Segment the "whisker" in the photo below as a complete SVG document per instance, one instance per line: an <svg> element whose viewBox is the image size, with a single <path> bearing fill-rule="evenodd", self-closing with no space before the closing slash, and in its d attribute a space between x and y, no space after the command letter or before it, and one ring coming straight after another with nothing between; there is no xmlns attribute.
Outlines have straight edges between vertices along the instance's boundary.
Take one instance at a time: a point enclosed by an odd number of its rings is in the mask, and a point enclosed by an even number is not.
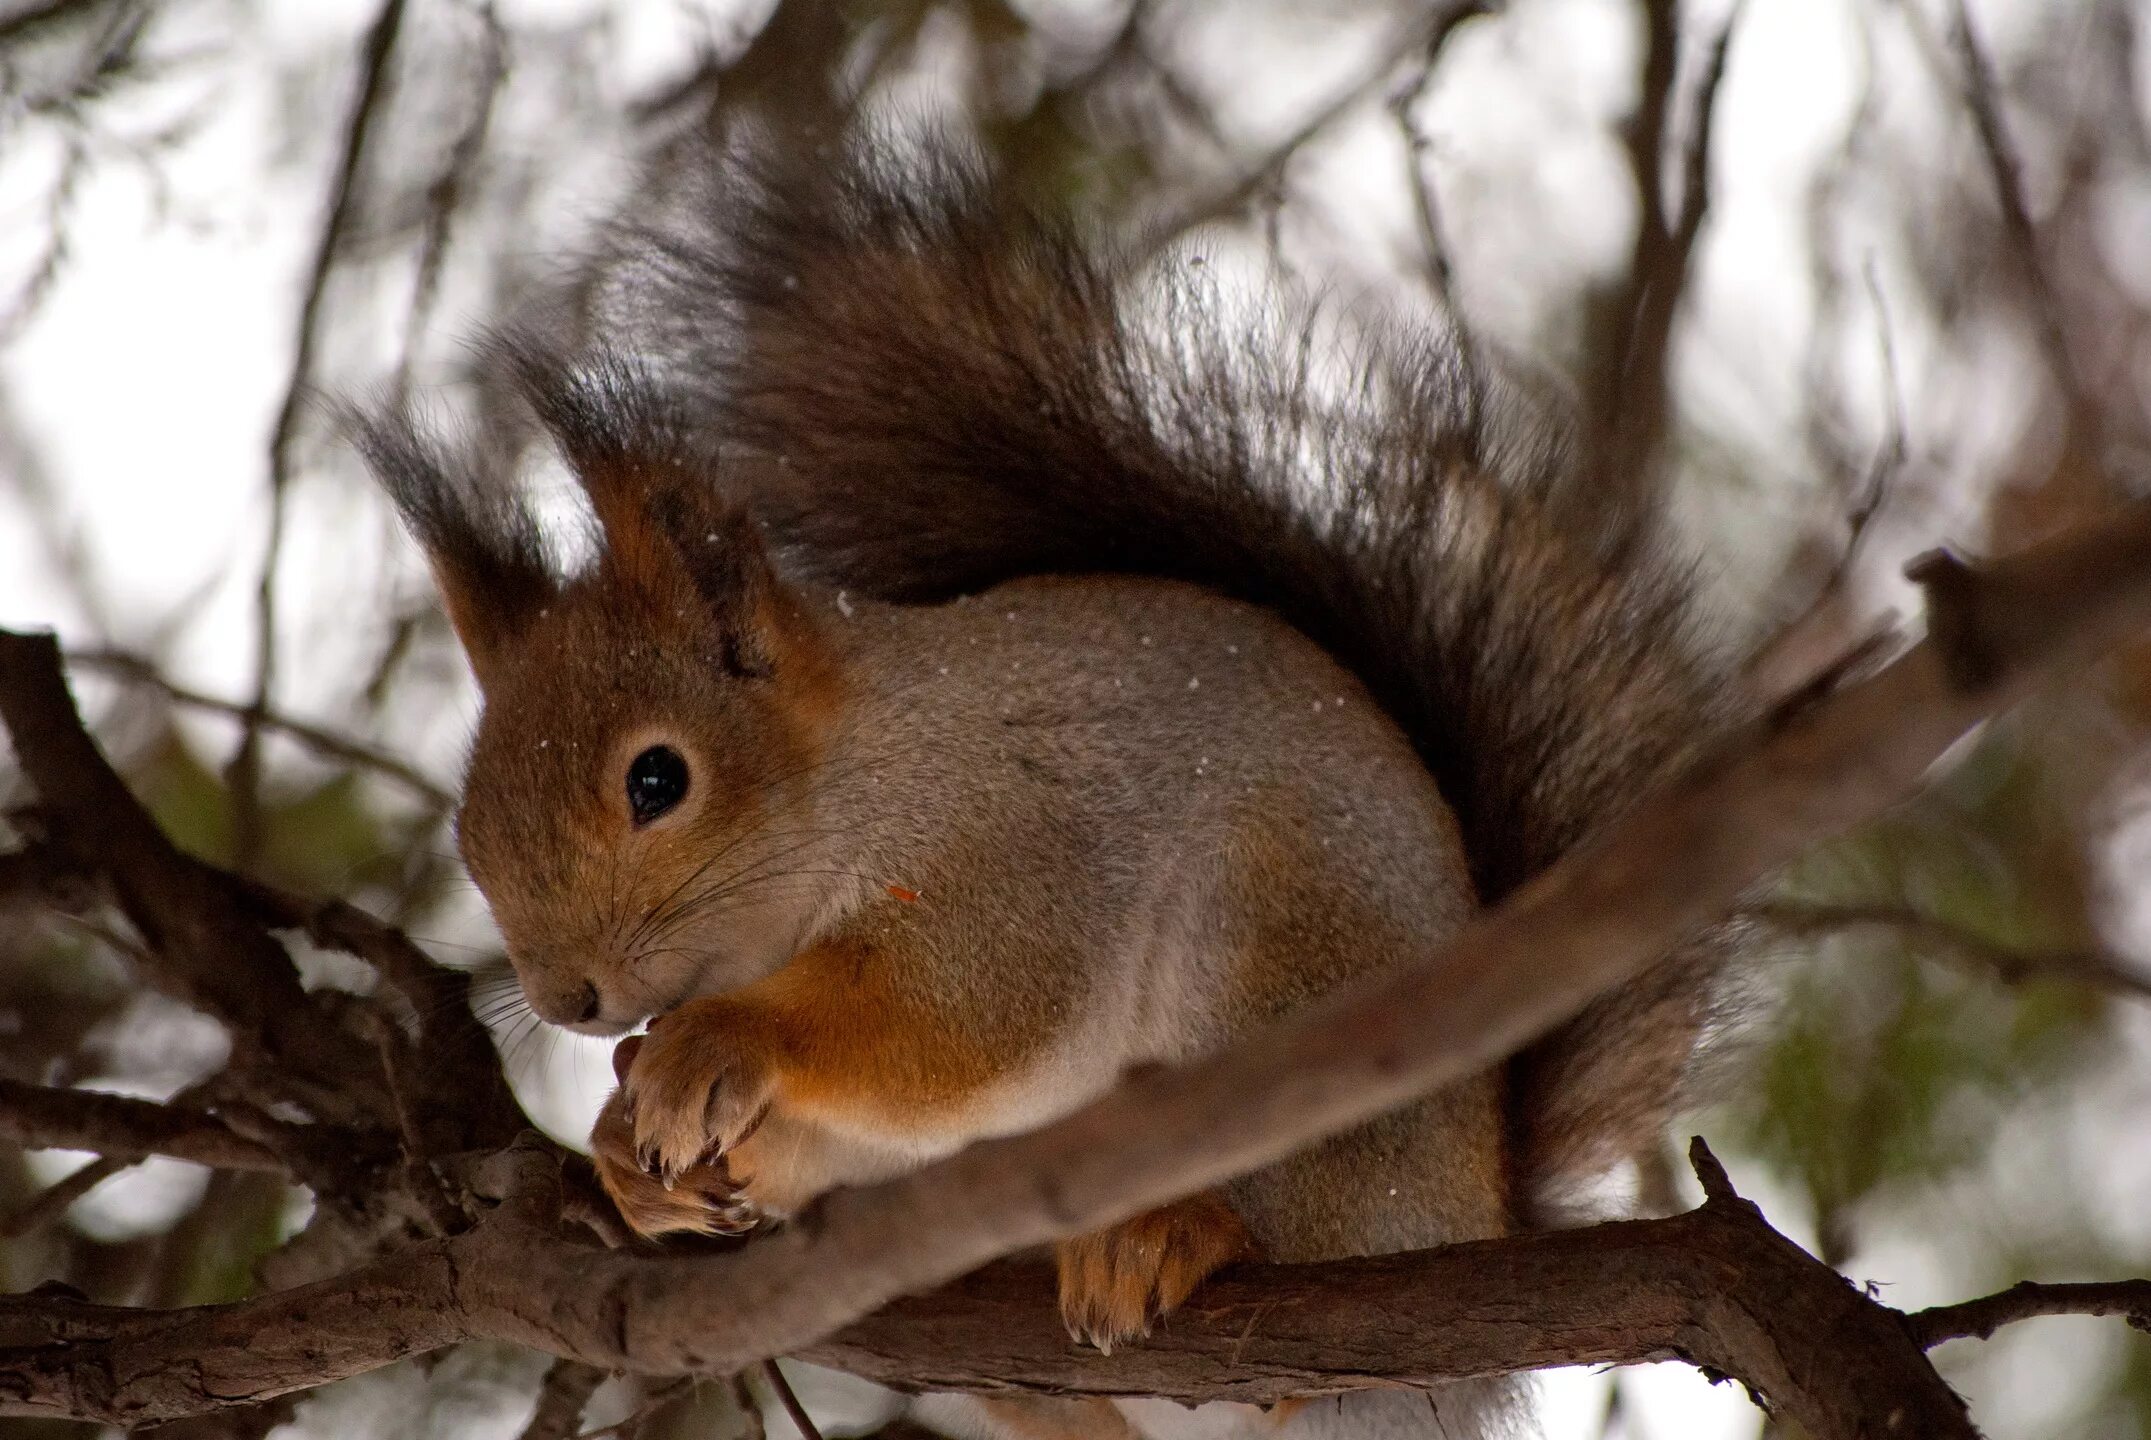
<svg viewBox="0 0 2151 1440"><path fill-rule="evenodd" d="M736 848L747 838L760 839L770 839L799 834L808 834L810 838L786 849L782 854L789 854L814 843L813 836L818 833L827 833L804 830L792 831L758 831L749 836L742 837L742 841L726 846L702 865L680 886L676 887L665 903L669 904L687 884L706 872L715 861ZM663 904L652 911L642 927L638 927L636 939L642 938L644 933L659 916L666 913ZM736 874L751 870L768 861L768 856L732 873ZM668 931L660 928L659 933L651 938L659 940L663 939ZM713 882L721 886L725 881ZM692 899L689 903L689 909L692 904Z"/></svg>

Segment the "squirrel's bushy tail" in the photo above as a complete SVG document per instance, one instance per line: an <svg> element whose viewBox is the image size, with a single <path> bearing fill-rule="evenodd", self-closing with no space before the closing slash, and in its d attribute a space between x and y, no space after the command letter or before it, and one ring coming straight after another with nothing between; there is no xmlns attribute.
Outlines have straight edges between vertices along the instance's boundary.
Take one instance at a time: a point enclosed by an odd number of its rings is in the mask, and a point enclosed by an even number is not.
<svg viewBox="0 0 2151 1440"><path fill-rule="evenodd" d="M1061 222L1027 212L945 148L858 143L810 165L734 155L666 169L642 217L619 228L593 274L592 300L602 325L680 388L791 572L897 601L933 600L1036 572L1122 572L1190 580L1274 609L1356 671L1412 739L1458 815L1481 896L1497 901L1635 798L1710 732L1716 681L1689 634L1686 585L1639 517L1597 500L1572 478L1560 425L1439 333L1391 328L1328 347L1276 319L1227 320L1236 306L1195 260L1134 269ZM1595 1170L1656 1136L1704 1019L1712 960L1699 948L1608 996L1514 1063L1510 1106L1529 1188Z"/></svg>

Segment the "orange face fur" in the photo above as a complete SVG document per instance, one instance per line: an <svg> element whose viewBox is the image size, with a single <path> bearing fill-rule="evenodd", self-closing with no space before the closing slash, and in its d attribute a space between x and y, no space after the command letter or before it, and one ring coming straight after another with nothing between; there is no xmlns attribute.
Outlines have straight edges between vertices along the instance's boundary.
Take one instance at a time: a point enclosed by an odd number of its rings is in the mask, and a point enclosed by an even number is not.
<svg viewBox="0 0 2151 1440"><path fill-rule="evenodd" d="M801 600L771 572L752 521L723 501L683 419L629 363L602 358L582 366L507 340L499 350L588 497L600 529L600 558L588 572L564 581L553 572L527 500L474 459L450 460L405 417L356 422L359 442L428 554L447 611L486 697L457 824L462 853L501 930L527 999L541 1018L592 1034L618 1034L696 994L741 987L782 965L801 941L819 900L812 887L816 768L842 698L838 667Z"/></svg>
<svg viewBox="0 0 2151 1440"><path fill-rule="evenodd" d="M784 962L801 938L814 896L798 875L809 852L814 781L832 680L803 618L766 613L752 617L763 660L745 672L725 660L727 638L685 585L670 595L602 573L571 585L485 666L486 709L474 745L458 831L462 853L500 928L527 998L542 1018L593 1034L617 1034L693 995L747 984ZM686 788L665 812L639 820L630 802L630 775L639 757L661 746L684 761Z"/></svg>

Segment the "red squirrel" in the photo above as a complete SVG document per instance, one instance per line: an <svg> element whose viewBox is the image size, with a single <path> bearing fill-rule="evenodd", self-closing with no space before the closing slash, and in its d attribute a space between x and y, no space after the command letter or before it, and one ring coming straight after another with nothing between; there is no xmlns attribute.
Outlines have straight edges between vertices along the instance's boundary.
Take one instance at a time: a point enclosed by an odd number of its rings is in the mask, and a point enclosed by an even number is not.
<svg viewBox="0 0 2151 1440"><path fill-rule="evenodd" d="M483 362L529 404L595 511L596 560L564 575L517 483L397 413L359 424L360 443L425 551L484 697L457 832L534 1011L574 1031L629 1039L591 1142L600 1176L629 1226L649 1236L781 1222L832 1185L866 1182L1070 1111L1140 1062L1174 1062L1232 1042L1349 978L1425 955L1628 803L1719 727L1727 686L1695 632L1685 578L1652 527L1582 484L1552 409L1432 328L1366 323L1341 350L1260 315L1241 324L1197 259L1142 264L1077 225L1030 207L945 150L854 141L787 168L735 151L690 166L592 262L584 340L531 326L488 347ZM1308 1261L1506 1234L1659 1133L1706 1016L1715 956L1702 944L1670 958L1513 1061L1232 1183L1059 1246L1060 1303L1072 1333L1104 1347L1137 1339L1216 1268L1246 1255ZM1425 1398L1365 1394L1248 1420L1266 1433L1422 1433ZM1174 1428L1136 1403L984 1408L1001 1433L1152 1434Z"/></svg>

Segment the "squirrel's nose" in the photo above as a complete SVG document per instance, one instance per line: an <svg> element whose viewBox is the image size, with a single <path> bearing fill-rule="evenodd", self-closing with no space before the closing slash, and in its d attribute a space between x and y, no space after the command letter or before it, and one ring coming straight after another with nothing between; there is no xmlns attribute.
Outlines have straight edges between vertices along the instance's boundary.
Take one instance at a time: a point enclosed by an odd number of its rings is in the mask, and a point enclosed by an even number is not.
<svg viewBox="0 0 2151 1440"><path fill-rule="evenodd" d="M543 1020L556 1025L574 1025L596 1020L602 1007L600 992L592 982L584 981L539 991L533 986L528 994L532 1007Z"/></svg>

